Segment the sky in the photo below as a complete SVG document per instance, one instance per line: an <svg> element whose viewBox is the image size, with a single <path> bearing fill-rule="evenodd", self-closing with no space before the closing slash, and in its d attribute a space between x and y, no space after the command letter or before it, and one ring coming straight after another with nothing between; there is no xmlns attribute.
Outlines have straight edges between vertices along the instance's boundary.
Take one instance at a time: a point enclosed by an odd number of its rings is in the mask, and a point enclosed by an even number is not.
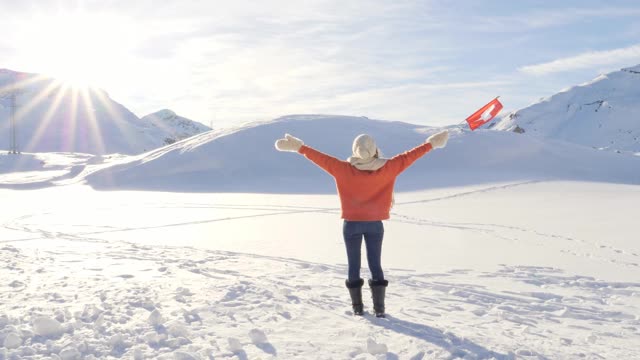
<svg viewBox="0 0 640 360"><path fill-rule="evenodd" d="M434 126L456 124L498 95L508 111L520 109L566 88L593 80L597 75L640 63L640 1L506 1L474 0L462 1L295 0L233 1L201 0L185 1L119 0L87 1L22 1L0 0L0 68L50 75L78 85L89 84L106 90L110 96L140 117L167 107L180 115L216 128L293 114L330 114L360 116Z"/></svg>

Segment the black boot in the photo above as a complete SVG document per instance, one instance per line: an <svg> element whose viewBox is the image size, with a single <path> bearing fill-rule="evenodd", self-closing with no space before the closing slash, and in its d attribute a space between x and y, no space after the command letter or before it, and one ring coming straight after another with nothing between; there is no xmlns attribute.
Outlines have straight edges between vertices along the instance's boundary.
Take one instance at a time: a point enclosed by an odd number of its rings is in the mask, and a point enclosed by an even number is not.
<svg viewBox="0 0 640 360"><path fill-rule="evenodd" d="M347 289L348 287L349 293L351 298L354 315L363 315L362 287L364 283L363 278L358 280L352 281L346 280L345 282Z"/></svg>
<svg viewBox="0 0 640 360"><path fill-rule="evenodd" d="M388 280L369 280L369 285L371 290L374 310L376 317L385 317L385 291L388 284Z"/></svg>

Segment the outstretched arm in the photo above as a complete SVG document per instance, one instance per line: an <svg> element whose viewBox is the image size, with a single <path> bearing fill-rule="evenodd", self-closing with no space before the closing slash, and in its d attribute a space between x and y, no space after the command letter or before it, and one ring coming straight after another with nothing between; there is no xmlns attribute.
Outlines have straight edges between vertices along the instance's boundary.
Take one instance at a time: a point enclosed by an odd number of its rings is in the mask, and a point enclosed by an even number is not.
<svg viewBox="0 0 640 360"><path fill-rule="evenodd" d="M433 149L441 148L445 147L448 140L448 130L443 131L430 136L425 143L414 148L404 153L398 155L389 160L386 166L391 166L398 175L400 173L410 166L418 159Z"/></svg>
<svg viewBox="0 0 640 360"><path fill-rule="evenodd" d="M316 150L308 146L305 146L301 140L286 133L285 138L277 140L275 144L276 149L280 151L284 151L297 152L303 155L308 159L334 177L337 173L339 168L349 164Z"/></svg>

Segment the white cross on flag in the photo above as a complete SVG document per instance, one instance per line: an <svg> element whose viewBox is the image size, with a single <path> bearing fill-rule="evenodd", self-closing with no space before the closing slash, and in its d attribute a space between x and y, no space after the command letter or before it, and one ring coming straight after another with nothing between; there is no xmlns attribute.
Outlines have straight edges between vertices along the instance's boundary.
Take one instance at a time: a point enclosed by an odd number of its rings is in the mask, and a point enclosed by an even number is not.
<svg viewBox="0 0 640 360"><path fill-rule="evenodd" d="M503 106L500 102L497 97L475 112L470 116L466 120L472 131L484 124L488 122L492 119L502 110Z"/></svg>

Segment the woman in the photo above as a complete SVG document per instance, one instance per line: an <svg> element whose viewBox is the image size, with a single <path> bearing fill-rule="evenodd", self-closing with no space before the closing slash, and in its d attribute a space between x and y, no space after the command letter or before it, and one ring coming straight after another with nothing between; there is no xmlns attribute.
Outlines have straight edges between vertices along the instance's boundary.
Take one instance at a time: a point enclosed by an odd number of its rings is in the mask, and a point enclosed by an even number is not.
<svg viewBox="0 0 640 360"><path fill-rule="evenodd" d="M381 254L384 231L382 220L388 219L393 200L393 188L397 176L414 162L432 149L445 147L449 133L445 130L429 137L425 143L390 159L379 158L380 152L371 136L363 134L355 138L352 148L353 154L347 161L342 161L305 145L302 141L288 134L282 139L276 141L275 146L280 151L298 152L334 177L341 204L343 222L343 235L346 247L348 262L348 276L346 283L352 302L354 315L363 315L362 290L364 280L360 278L361 257L360 251L363 237L365 242L368 263L372 278L368 282L371 290L374 310L377 317L384 317L385 309L384 301L386 288L389 282L385 280L381 264Z"/></svg>

